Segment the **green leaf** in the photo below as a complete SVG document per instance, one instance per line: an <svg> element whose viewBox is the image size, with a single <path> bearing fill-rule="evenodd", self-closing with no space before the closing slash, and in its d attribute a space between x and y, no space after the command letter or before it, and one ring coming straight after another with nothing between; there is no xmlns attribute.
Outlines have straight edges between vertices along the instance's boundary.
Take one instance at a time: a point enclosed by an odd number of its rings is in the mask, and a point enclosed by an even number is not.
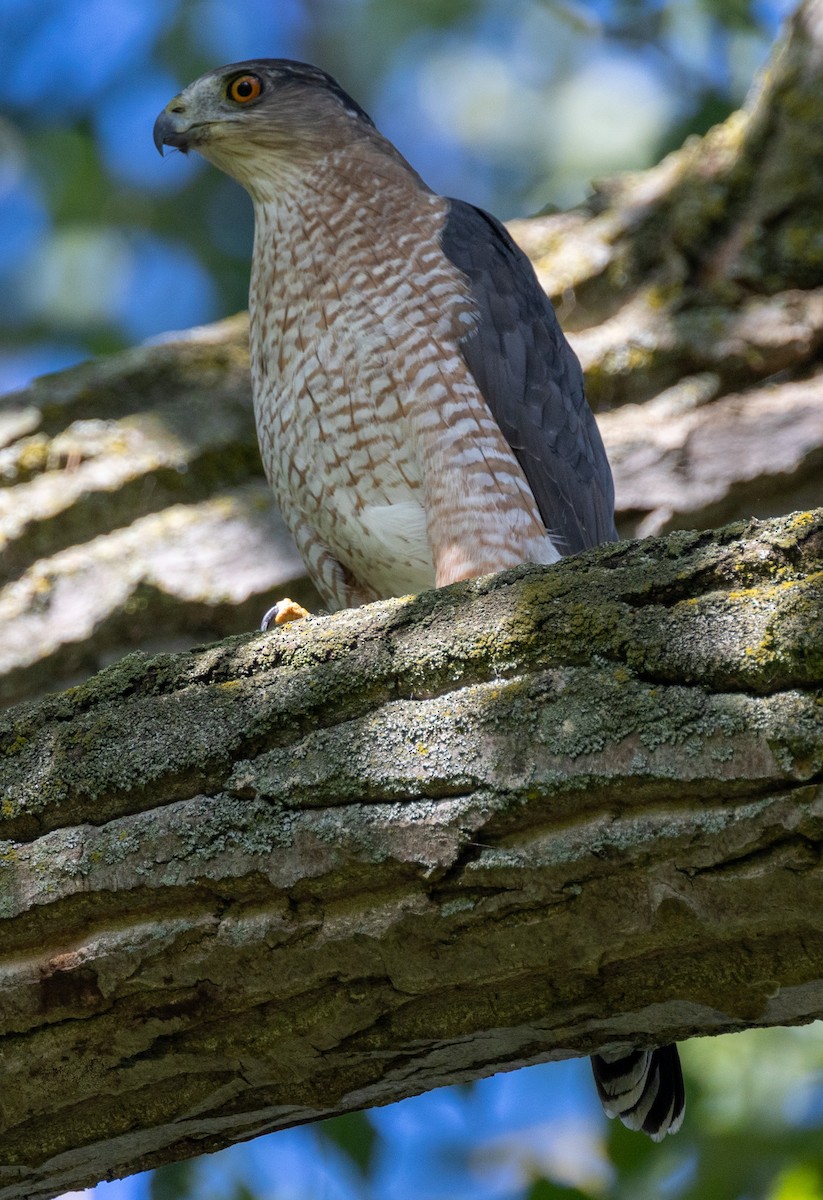
<svg viewBox="0 0 823 1200"><path fill-rule="evenodd" d="M526 1200L591 1200L591 1196L574 1187L562 1185L546 1179L540 1179L534 1183L527 1195Z"/></svg>
<svg viewBox="0 0 823 1200"><path fill-rule="evenodd" d="M192 1192L196 1167L196 1161L188 1160L170 1164L159 1168L152 1173L149 1188L150 1200L189 1200Z"/></svg>
<svg viewBox="0 0 823 1200"><path fill-rule="evenodd" d="M374 1146L378 1136L363 1112L354 1112L325 1120L320 1127L321 1136L326 1138L342 1149L364 1177L368 1174L372 1162Z"/></svg>

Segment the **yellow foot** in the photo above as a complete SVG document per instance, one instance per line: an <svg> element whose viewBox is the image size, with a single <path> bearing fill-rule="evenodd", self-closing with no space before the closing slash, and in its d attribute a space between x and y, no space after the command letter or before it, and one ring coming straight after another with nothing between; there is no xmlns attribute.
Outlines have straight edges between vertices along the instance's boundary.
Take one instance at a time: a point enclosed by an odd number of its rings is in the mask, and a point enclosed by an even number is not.
<svg viewBox="0 0 823 1200"><path fill-rule="evenodd" d="M289 598L283 598L267 611L261 622L260 629L264 632L269 630L272 625L282 625L292 621L298 620L309 616L308 610Z"/></svg>

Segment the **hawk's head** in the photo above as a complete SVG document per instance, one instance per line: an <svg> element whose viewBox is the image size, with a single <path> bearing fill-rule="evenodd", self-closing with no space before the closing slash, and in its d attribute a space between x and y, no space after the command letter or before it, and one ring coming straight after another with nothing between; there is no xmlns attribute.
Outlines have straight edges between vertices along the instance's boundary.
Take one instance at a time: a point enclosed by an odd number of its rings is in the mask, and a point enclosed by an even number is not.
<svg viewBox="0 0 823 1200"><path fill-rule="evenodd" d="M262 59L237 63L213 70L193 82L169 102L154 124L154 141L161 154L165 145L184 151L195 149L254 193L261 177L291 171L332 149L379 136L366 112L327 74L314 66L286 59Z"/></svg>

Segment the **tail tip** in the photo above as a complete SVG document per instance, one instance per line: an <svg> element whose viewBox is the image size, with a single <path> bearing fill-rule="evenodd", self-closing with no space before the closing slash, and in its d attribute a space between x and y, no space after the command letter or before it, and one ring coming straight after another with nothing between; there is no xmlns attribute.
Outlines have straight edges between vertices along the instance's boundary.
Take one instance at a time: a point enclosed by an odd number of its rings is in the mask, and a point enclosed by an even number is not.
<svg viewBox="0 0 823 1200"><path fill-rule="evenodd" d="M655 1142L662 1141L667 1134L674 1134L681 1128L685 1111L685 1093L678 1051L675 1044L653 1049L621 1049L591 1056L592 1066L597 1090L606 1115L611 1118L617 1117L630 1129L644 1132Z"/></svg>

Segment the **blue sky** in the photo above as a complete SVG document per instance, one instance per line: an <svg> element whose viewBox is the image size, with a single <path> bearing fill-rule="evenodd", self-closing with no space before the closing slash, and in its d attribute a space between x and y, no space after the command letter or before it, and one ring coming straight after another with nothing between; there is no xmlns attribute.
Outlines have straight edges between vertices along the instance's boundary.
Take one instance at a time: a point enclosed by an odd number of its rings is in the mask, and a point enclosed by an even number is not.
<svg viewBox="0 0 823 1200"><path fill-rule="evenodd" d="M335 70L433 186L511 216L550 201L579 201L591 176L652 161L667 130L688 114L697 96L711 86L738 103L789 5L785 0L754 0L760 30L724 33L697 0L674 6L649 1L645 13L667 12L672 18L654 45L612 36L622 7L614 0L552 4L545 0L486 0L456 26L404 27L395 43L378 21L373 46L358 43L360 0L0 0L0 392L23 384L32 376L88 357L103 334L115 347L218 318L242 302L242 288L226 289L224 275L244 279L252 234L247 200L195 156L157 156L151 134L154 117L189 77L176 67L176 45L203 68L260 54L310 58L325 49L321 64ZM243 1179L262 1200L344 1200L367 1195L375 1200L470 1200L519 1200L528 1184L525 1163L537 1161L560 1178L609 1179L601 1143L604 1128L586 1062L572 1061L499 1076L471 1089L440 1091L376 1111L369 1117L380 1137L368 1190L343 1152L308 1128L287 1131L204 1160L198 1169L197 1200L224 1200ZM139 1177L98 1187L95 1200L148 1200L148 1178ZM71 199L78 177L89 194ZM184 214L189 206L198 216L188 231Z"/></svg>

